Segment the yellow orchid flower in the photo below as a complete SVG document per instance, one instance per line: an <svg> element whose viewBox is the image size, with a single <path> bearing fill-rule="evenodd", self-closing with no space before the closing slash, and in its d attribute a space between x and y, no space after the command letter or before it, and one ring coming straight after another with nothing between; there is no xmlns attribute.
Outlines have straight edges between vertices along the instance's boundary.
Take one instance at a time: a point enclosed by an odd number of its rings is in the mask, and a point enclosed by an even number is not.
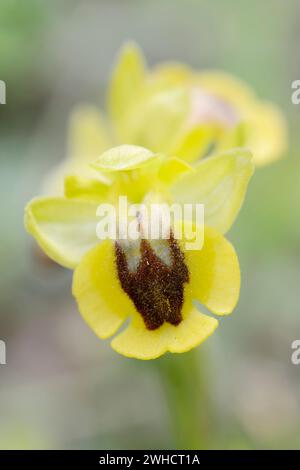
<svg viewBox="0 0 300 470"><path fill-rule="evenodd" d="M178 158L168 158L141 147L124 145L107 150L90 165L94 178L70 176L65 179L65 197L46 197L34 199L26 207L25 226L49 257L64 266L75 269L73 280L73 293L83 318L100 338L105 339L115 335L110 345L120 354L140 359L154 359L167 352L182 353L194 348L211 335L218 325L217 319L198 310L193 302L198 301L216 315L226 315L232 312L238 300L240 284L239 264L235 250L222 234L230 228L241 206L253 168L249 151L238 149L201 160L194 168ZM116 239L99 240L96 233L98 205L102 202L116 204L121 194L128 195L131 202L143 201L155 194L164 201L204 203L206 213L203 246L194 250L187 250L186 228L195 230L193 221L186 219L174 221L168 239L147 240L141 236L136 241ZM111 177L111 184L107 185L96 177L98 173ZM176 228L182 229L183 239L175 239ZM130 322L121 332L116 333L126 322Z"/></svg>
<svg viewBox="0 0 300 470"><path fill-rule="evenodd" d="M283 156L287 146L287 126L284 116L276 106L269 102L259 100L252 89L241 80L221 71L194 71L180 64L164 64L156 67L152 73L152 81L159 83L159 88L169 90L173 87L185 86L189 91L189 100L188 127L193 136L199 126L209 126L212 131L214 143L221 149L226 149L236 146L247 146L253 154L253 161L258 166L267 164ZM198 148L192 146L190 159L199 158ZM189 136L189 132L183 139L184 143L188 137L188 145L191 141L195 145L197 139Z"/></svg>
<svg viewBox="0 0 300 470"><path fill-rule="evenodd" d="M253 154L254 164L261 165L271 162L284 154L287 138L284 118L274 105L258 100L253 91L241 81L221 72L196 72L179 64L165 64L148 71L143 55L137 46L131 43L123 47L113 70L108 92L108 111L106 116L94 105L79 105L72 114L70 119L67 158L46 178L42 190L48 194L58 194L63 192L64 176L94 177L87 164L107 149L124 143L148 148L155 152L160 152L177 157L192 163L209 154L212 147L216 152L238 147L248 147ZM108 186L112 181L99 171L96 178Z"/></svg>

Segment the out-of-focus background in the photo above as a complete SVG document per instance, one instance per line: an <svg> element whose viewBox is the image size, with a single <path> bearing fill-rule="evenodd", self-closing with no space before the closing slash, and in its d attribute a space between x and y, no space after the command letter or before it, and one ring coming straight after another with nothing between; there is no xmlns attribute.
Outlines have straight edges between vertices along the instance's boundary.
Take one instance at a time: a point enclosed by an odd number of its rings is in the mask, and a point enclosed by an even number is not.
<svg viewBox="0 0 300 470"><path fill-rule="evenodd" d="M300 448L300 367L291 363L291 342L300 338L300 140L298 135L300 107L291 104L291 81L300 78L300 10L298 0L207 1L193 0L69 0L26 0L0 0L0 78L7 84L7 104L0 107L0 194L1 208L0 251L0 337L7 345L7 365L0 365L0 448L165 448L174 446L172 425L168 413L168 404L153 363L126 359L111 350L108 342L100 341L81 319L70 293L71 273L56 266L38 262L34 255L35 245L23 228L23 209L26 202L38 193L43 175L64 156L68 115L72 106L79 101L90 101L105 106L105 91L112 63L121 44L128 39L135 39L143 49L150 64L170 59L179 60L198 68L220 68L240 76L255 88L260 97L274 101L284 110L289 122L289 151L285 158L271 166L257 170L238 221L229 235L239 254L242 273L242 287L239 305L234 314L222 321L217 331L198 351L204 356L205 378L210 404L203 399L202 409L210 408L210 422L206 435L208 448Z"/></svg>

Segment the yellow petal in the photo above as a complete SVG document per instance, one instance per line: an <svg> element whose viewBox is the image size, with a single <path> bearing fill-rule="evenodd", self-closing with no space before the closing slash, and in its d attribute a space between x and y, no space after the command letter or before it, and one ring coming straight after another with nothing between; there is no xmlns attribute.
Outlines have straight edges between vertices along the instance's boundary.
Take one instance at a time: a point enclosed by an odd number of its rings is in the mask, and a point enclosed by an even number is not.
<svg viewBox="0 0 300 470"><path fill-rule="evenodd" d="M114 243L110 240L104 240L102 243L87 253L78 266L74 273L73 284L73 294L76 299L80 313L91 328L100 338L104 339L113 335L126 319L128 315L133 314L133 304L125 292L121 288L116 269L115 260Z"/></svg>
<svg viewBox="0 0 300 470"><path fill-rule="evenodd" d="M216 137L215 145L216 153L228 151L228 149L232 149L241 147L246 146L247 140L247 130L249 126L244 122L239 122L238 124L230 128L226 129L219 129L219 133ZM252 160L254 162L254 156Z"/></svg>
<svg viewBox="0 0 300 470"><path fill-rule="evenodd" d="M69 131L68 156L79 161L83 164L87 164L94 159L100 154L110 147L111 143L104 119L98 109L91 105L82 105L76 107L73 111L70 118Z"/></svg>
<svg viewBox="0 0 300 470"><path fill-rule="evenodd" d="M60 198L38 198L33 200L26 206L25 215L25 226L27 230L36 240L40 246L51 259L64 266L70 268L74 268L79 262L84 254L92 248L95 244L99 242L96 235L96 226L97 222L96 215L97 203L80 200L71 200Z"/></svg>
<svg viewBox="0 0 300 470"><path fill-rule="evenodd" d="M235 219L243 202L249 180L253 172L253 165L251 161L251 154L247 151L243 149L236 149L216 156L208 158L201 161L194 167L196 171L186 173L179 178L171 188L171 194L175 202L182 203L200 203L204 204L205 224L215 228L222 233L228 231Z"/></svg>
<svg viewBox="0 0 300 470"><path fill-rule="evenodd" d="M101 172L99 171L96 173L90 166L70 157L67 157L48 174L42 185L42 194L52 196L64 196L64 184L65 178L69 175L78 176L79 179L96 179L102 184L107 186L111 184L111 177L109 178Z"/></svg>
<svg viewBox="0 0 300 470"><path fill-rule="evenodd" d="M104 120L97 108L89 105L81 105L74 110L71 115L69 127L68 146L68 155L56 166L51 170L43 183L42 189L42 193L48 195L63 195L64 191L64 180L67 175L71 174L86 178L95 178L95 172L87 165L92 161L100 154L110 147L110 142L105 125ZM105 184L109 184L110 180L104 175L99 172L96 177Z"/></svg>
<svg viewBox="0 0 300 470"><path fill-rule="evenodd" d="M179 176L188 171L192 171L192 167L187 163L179 158L175 157L171 157L162 161L159 168L158 172L158 176L165 184L169 185L175 181Z"/></svg>
<svg viewBox="0 0 300 470"><path fill-rule="evenodd" d="M245 124L247 131L243 145L248 147L253 154L253 162L257 165L265 165L283 156L287 148L287 125L283 115L277 107L271 103L260 101L250 87L242 81L225 73L208 71L208 72L197 74L197 84L216 95L227 100L235 106L241 121Z"/></svg>
<svg viewBox="0 0 300 470"><path fill-rule="evenodd" d="M128 112L136 100L144 85L145 79L145 67L143 55L138 47L132 43L128 43L122 48L116 64L113 71L109 91L109 109L112 119L115 124L118 136L122 141L124 137L124 126L126 129L126 124L124 121Z"/></svg>
<svg viewBox="0 0 300 470"><path fill-rule="evenodd" d="M212 142L214 138L215 132L213 126L207 125L200 125L187 130L181 135L174 147L172 151L175 155L189 162L192 162L202 157L205 153Z"/></svg>
<svg viewBox="0 0 300 470"><path fill-rule="evenodd" d="M96 179L92 179L80 177L75 175L70 175L65 178L65 196L68 198L76 198L92 200L102 200L107 197L108 192L110 186Z"/></svg>
<svg viewBox="0 0 300 470"><path fill-rule="evenodd" d="M158 155L145 148L133 145L120 145L122 146L115 147L108 150L99 156L91 165L94 169L102 171L126 171L136 169L148 164L152 161L158 157Z"/></svg>
<svg viewBox="0 0 300 470"><path fill-rule="evenodd" d="M132 321L127 328L113 339L111 344L113 349L125 356L145 360L155 359L167 352L178 353L184 353L199 345L212 334L218 325L218 321L215 319L199 312L192 307L189 312L178 326L173 326L165 322L159 329L152 331L146 329L141 320Z"/></svg>
<svg viewBox="0 0 300 470"><path fill-rule="evenodd" d="M188 293L191 297L198 300L214 313L221 315L230 314L235 307L238 300L240 288L240 273L238 259L233 246L220 234L215 230L205 226L204 237L204 243L202 249L198 250L186 250L184 247L185 240L179 241L185 256L185 261L189 271L190 277L190 281L187 285ZM191 222L185 221L185 226Z"/></svg>
<svg viewBox="0 0 300 470"><path fill-rule="evenodd" d="M182 64L174 62L170 62L157 65L152 69L150 77L152 87L155 87L155 89L164 89L179 86L190 83L193 75L191 69L190 69Z"/></svg>
<svg viewBox="0 0 300 470"><path fill-rule="evenodd" d="M184 132L189 110L189 95L188 90L184 87L179 87L165 90L158 92L149 93L139 104L135 110L135 112L131 117L129 125L131 138L140 145L149 148L153 151L160 152L168 154L172 153L174 145Z"/></svg>
<svg viewBox="0 0 300 470"><path fill-rule="evenodd" d="M224 99L236 106L238 110L242 106L247 106L255 99L255 95L252 89L243 81L225 72L217 71L206 71L195 74L195 83L203 89L216 96Z"/></svg>
<svg viewBox="0 0 300 470"><path fill-rule="evenodd" d="M250 148L253 154L253 162L257 165L266 165L279 158L284 156L284 154L287 149L287 127L285 119L279 109L274 104L262 102L256 105L249 116L249 124L247 128L248 132L247 132L245 144Z"/></svg>

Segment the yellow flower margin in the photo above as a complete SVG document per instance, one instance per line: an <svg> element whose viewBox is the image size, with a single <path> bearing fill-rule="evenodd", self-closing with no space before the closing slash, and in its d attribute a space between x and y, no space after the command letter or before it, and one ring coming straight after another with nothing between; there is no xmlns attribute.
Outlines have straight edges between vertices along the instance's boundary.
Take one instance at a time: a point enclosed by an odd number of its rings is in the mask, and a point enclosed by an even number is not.
<svg viewBox="0 0 300 470"><path fill-rule="evenodd" d="M111 345L119 354L140 359L155 359L166 352L181 353L194 348L210 336L218 325L216 318L198 311L193 302L198 301L216 315L225 315L231 313L239 299L240 277L238 260L233 247L223 236L233 223L241 206L253 168L250 153L243 149L237 149L200 161L195 169L188 167L178 158L169 159L141 147L125 145L103 153L92 165L96 174L105 170L113 180L107 193L103 192L103 184L96 179L66 179L66 196L37 198L26 206L25 223L27 231L32 234L48 256L64 266L75 269L73 281L73 294L84 319L100 338L104 339L115 335L125 322L125 328L112 339ZM204 244L201 250L185 251L185 240L178 240L190 277L189 282L184 285L184 302L182 308L182 322L175 327L166 322L156 330L148 330L130 298L122 289L117 272L113 240L99 241L96 236L96 211L100 201L114 200L118 194L126 193L126 183L131 187L133 182L150 173L151 185L147 178L143 179L145 186L138 188L138 200L142 191L145 197L156 188L163 197L173 201L204 202L207 215L205 221ZM184 225L192 223L186 220L178 222Z"/></svg>

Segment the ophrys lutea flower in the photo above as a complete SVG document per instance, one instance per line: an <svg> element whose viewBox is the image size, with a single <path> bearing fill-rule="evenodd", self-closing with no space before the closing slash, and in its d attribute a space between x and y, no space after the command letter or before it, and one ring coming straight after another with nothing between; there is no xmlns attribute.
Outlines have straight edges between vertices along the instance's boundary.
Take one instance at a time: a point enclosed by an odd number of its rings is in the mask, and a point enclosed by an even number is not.
<svg viewBox="0 0 300 470"><path fill-rule="evenodd" d="M108 174L112 183L108 186L96 179L66 178L66 197L38 198L29 203L26 209L25 223L28 231L34 236L41 247L52 259L66 267L75 268L73 283L73 294L83 317L101 339L113 337L111 344L114 349L125 356L143 359L153 359L167 352L180 353L190 350L205 340L218 327L218 320L214 317L199 311L194 302L199 302L216 315L225 315L231 313L239 299L240 275L237 256L232 246L223 235L232 224L242 203L253 168L250 155L246 150L238 149L200 161L195 170L179 158L167 158L143 148L127 145L108 150L92 164L96 175L99 170ZM97 217L96 213L99 203L108 201L116 204L119 194L127 194L132 202L149 201L156 197L169 203L175 201L181 203L188 199L196 200L205 204L205 216L204 242L201 249L193 250L186 249L185 228L194 228L191 220L177 220L173 222L168 239L148 240L141 236L135 241L117 239L100 241L96 235ZM178 227L182 229L183 239L176 239L173 235Z"/></svg>
<svg viewBox="0 0 300 470"><path fill-rule="evenodd" d="M253 160L256 165L263 165L283 156L286 146L286 126L284 118L275 105L259 100L252 89L246 84L230 75L219 71L195 71L181 64L163 64L149 69L139 48L133 44L127 44L122 49L114 68L108 90L107 113L103 114L95 105L82 105L77 107L72 114L70 121L67 157L52 173L46 180L44 188L47 193L56 194L63 192L63 180L66 175L92 176L87 164L107 149L124 143L146 147L155 152L162 152L168 155L175 155L192 164L205 156L236 147L248 147L253 154ZM107 182L107 176L99 173L98 178Z"/></svg>

